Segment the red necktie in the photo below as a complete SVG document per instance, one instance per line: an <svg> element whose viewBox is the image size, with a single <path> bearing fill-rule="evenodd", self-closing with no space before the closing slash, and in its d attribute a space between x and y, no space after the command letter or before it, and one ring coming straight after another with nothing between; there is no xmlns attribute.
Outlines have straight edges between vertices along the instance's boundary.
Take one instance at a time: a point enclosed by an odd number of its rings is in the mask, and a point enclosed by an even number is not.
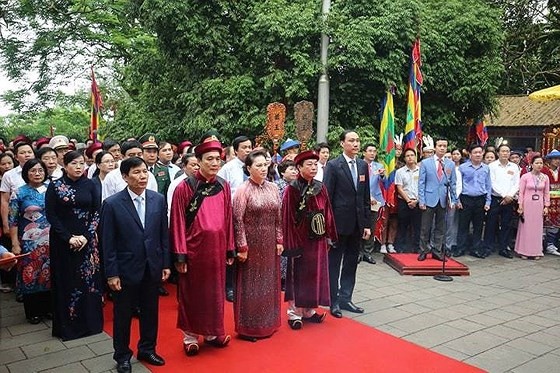
<svg viewBox="0 0 560 373"><path fill-rule="evenodd" d="M438 159L438 163L437 176L439 180L441 180L443 176L443 161L442 159Z"/></svg>

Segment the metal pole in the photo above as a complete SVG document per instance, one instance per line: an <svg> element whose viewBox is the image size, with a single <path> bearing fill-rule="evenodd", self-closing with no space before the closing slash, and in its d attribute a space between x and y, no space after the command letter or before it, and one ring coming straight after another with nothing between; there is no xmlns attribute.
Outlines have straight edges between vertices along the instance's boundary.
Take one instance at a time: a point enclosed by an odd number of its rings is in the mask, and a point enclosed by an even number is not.
<svg viewBox="0 0 560 373"><path fill-rule="evenodd" d="M319 79L318 88L317 120L317 142L326 142L326 138L328 130L329 108L329 81L327 67L329 36L322 32L321 41L321 55L322 73ZM326 21L330 10L331 0L323 0L322 7L323 20Z"/></svg>

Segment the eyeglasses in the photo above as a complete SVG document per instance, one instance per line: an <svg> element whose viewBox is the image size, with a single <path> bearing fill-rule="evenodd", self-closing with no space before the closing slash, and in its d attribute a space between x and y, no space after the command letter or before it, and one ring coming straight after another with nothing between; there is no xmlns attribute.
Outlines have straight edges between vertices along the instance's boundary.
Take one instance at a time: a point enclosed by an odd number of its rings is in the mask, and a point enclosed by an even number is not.
<svg viewBox="0 0 560 373"><path fill-rule="evenodd" d="M41 169L29 169L29 173L34 174L43 174L45 173L44 169L40 168Z"/></svg>
<svg viewBox="0 0 560 373"><path fill-rule="evenodd" d="M103 164L112 164L116 163L116 161L111 159L112 160L107 160L100 162Z"/></svg>

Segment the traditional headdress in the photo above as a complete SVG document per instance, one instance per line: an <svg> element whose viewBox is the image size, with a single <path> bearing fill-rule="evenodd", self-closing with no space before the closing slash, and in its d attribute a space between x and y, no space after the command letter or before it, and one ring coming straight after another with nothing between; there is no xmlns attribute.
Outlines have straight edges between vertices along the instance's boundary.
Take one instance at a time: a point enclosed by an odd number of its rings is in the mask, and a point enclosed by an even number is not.
<svg viewBox="0 0 560 373"><path fill-rule="evenodd" d="M312 150L308 150L301 153L300 153L295 157L294 162L297 165L301 165L305 160L310 159L318 160L319 158L318 154L314 151Z"/></svg>
<svg viewBox="0 0 560 373"><path fill-rule="evenodd" d="M494 142L495 147L496 149L500 147L504 141L504 138L502 137L497 137Z"/></svg>
<svg viewBox="0 0 560 373"><path fill-rule="evenodd" d="M435 149L434 145L434 141L432 137L428 135L426 135L422 137L424 145L423 149L423 152L428 151L434 151Z"/></svg>
<svg viewBox="0 0 560 373"><path fill-rule="evenodd" d="M394 138L394 142L396 147L401 147L402 149L403 141L403 133L399 133L401 134L395 136Z"/></svg>
<svg viewBox="0 0 560 373"><path fill-rule="evenodd" d="M211 141L204 142L196 146L194 151L196 156L200 158L203 154L208 152L215 151L216 151L221 154L222 150L222 146L220 142L216 140L209 140Z"/></svg>

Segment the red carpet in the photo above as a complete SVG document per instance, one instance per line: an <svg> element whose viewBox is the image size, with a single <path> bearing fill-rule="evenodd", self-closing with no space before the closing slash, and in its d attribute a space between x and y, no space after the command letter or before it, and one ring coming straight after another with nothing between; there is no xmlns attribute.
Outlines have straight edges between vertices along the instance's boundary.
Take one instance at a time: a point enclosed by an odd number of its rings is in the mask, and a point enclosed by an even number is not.
<svg viewBox="0 0 560 373"><path fill-rule="evenodd" d="M168 285L171 296L160 298L160 325L157 352L166 359L166 365L162 367L147 366L152 372L178 372L182 371L195 372L308 372L312 371L375 372L484 372L482 370L428 350L347 318L335 319L328 315L323 324L305 324L302 330L296 331L290 330L285 317L279 331L270 338L253 343L241 340L235 337L231 303L226 306L226 330L234 337L227 348L219 349L201 344L200 354L192 358L184 355L182 347L182 334L176 327L176 309L175 286ZM105 317L104 331L112 335L112 303L108 302L104 309ZM135 352L138 336L138 321L134 320L132 330L132 340L131 347Z"/></svg>
<svg viewBox="0 0 560 373"><path fill-rule="evenodd" d="M386 263L402 275L436 275L442 273L442 262L431 258L431 255L428 255L427 259L423 261L417 261L418 254L408 253L397 253L395 254L385 254L384 261ZM452 258L449 258L445 265L446 274L452 276L469 276L469 268L465 265Z"/></svg>

